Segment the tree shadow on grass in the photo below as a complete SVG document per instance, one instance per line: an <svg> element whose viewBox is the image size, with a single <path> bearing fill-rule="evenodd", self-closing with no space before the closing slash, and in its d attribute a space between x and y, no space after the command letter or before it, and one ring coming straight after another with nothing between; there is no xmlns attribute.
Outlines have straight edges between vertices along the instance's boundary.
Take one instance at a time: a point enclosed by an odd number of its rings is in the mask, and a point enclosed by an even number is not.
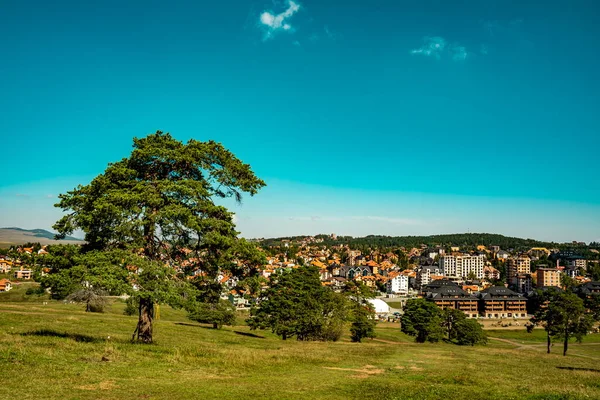
<svg viewBox="0 0 600 400"><path fill-rule="evenodd" d="M227 329L219 329L219 331L224 332L232 332L235 334L249 337L256 338L265 339L265 337L263 336L257 335L252 333L240 331L231 331ZM212 325L203 325L195 324L180 322L176 322L173 324L177 325L194 327L212 330L216 330L218 329L214 329Z"/></svg>
<svg viewBox="0 0 600 400"><path fill-rule="evenodd" d="M252 333L240 331L233 331L235 334L249 337L256 338L265 339L265 337L263 336L257 335Z"/></svg>
<svg viewBox="0 0 600 400"><path fill-rule="evenodd" d="M178 322L173 323L176 325L177 325L193 327L208 329L213 330L215 329L211 326L213 325L203 325L188 323Z"/></svg>
<svg viewBox="0 0 600 400"><path fill-rule="evenodd" d="M82 334L70 333L65 333L47 329L38 329L38 330L26 332L21 334L23 336L32 336L51 337L55 337L71 339L77 342L89 343L93 343L100 342L101 339L91 336Z"/></svg>
<svg viewBox="0 0 600 400"><path fill-rule="evenodd" d="M600 369L584 368L574 367L558 366L555 368L566 370L578 371L595 372L600 373Z"/></svg>

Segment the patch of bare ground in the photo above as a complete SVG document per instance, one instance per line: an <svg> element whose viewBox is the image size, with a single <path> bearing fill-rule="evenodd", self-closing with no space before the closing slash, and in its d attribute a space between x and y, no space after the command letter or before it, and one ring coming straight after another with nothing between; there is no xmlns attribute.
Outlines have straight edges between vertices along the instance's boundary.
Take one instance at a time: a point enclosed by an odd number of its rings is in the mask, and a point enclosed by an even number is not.
<svg viewBox="0 0 600 400"><path fill-rule="evenodd" d="M384 370L371 365L366 365L361 368L354 369L352 368L328 367L322 367L330 370L336 370L354 372L358 374L352 375L352 377L357 378L367 378L374 375L383 374Z"/></svg>

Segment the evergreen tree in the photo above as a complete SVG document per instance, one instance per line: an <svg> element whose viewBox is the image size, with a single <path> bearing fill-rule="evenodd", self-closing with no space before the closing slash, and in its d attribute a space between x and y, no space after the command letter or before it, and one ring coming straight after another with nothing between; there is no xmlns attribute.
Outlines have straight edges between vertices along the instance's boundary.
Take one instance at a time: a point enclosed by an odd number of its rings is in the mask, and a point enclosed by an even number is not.
<svg viewBox="0 0 600 400"><path fill-rule="evenodd" d="M185 144L159 131L144 138L134 139L133 150L129 157L111 164L89 184L60 195L58 206L67 214L54 225L60 239L78 229L84 231L86 243L82 251L86 254L91 252L118 253L122 261L113 265L128 273L123 281L129 284L139 306L138 324L134 334L138 340L148 343L152 342L152 330L155 304L163 302L174 305L181 305L182 295L189 291L184 275L194 270L201 271L210 287L208 291L213 301L219 286L215 283L223 269L236 269L234 249L238 240L231 214L225 207L215 204L214 199L232 197L241 202L242 193L255 194L266 184L255 176L248 165L243 163L220 144L212 141L200 142L192 139Z"/></svg>
<svg viewBox="0 0 600 400"><path fill-rule="evenodd" d="M401 318L401 331L411 336L415 336L415 341L419 343L423 343L427 341L432 342L437 342L443 338L444 332L442 326L442 322L441 311L439 307L433 303L422 299L409 299L404 308L404 313Z"/></svg>
<svg viewBox="0 0 600 400"><path fill-rule="evenodd" d="M258 306L252 308L250 317L247 321L251 329L270 329L284 340L295 336L299 340L337 340L341 336L343 324L347 317L345 299L342 295L325 288L321 284L318 269L312 266L294 269L271 276L271 284L260 296Z"/></svg>

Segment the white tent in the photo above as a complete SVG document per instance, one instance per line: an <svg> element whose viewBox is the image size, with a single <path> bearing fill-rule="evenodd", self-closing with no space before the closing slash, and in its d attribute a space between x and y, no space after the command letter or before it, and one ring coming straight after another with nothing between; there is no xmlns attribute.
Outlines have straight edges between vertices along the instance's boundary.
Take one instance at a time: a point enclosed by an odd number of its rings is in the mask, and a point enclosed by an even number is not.
<svg viewBox="0 0 600 400"><path fill-rule="evenodd" d="M390 308L388 304L382 300L380 299L368 299L369 303L374 307L376 314L385 314L390 312Z"/></svg>

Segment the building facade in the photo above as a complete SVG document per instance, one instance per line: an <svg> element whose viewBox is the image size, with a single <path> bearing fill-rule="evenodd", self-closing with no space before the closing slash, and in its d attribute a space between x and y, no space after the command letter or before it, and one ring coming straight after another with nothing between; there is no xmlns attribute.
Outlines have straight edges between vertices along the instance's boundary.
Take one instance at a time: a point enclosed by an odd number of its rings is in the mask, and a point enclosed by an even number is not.
<svg viewBox="0 0 600 400"><path fill-rule="evenodd" d="M539 268L536 271L537 279L536 288L554 287L561 287L560 276L560 271L556 268Z"/></svg>
<svg viewBox="0 0 600 400"><path fill-rule="evenodd" d="M476 279L481 279L484 277L485 255L470 255L445 255L440 257L439 266L442 270L445 276L459 278L466 278L470 275L474 275Z"/></svg>
<svg viewBox="0 0 600 400"><path fill-rule="evenodd" d="M527 318L527 299L522 295L502 286L493 286L479 293L479 311L482 317L487 318Z"/></svg>

